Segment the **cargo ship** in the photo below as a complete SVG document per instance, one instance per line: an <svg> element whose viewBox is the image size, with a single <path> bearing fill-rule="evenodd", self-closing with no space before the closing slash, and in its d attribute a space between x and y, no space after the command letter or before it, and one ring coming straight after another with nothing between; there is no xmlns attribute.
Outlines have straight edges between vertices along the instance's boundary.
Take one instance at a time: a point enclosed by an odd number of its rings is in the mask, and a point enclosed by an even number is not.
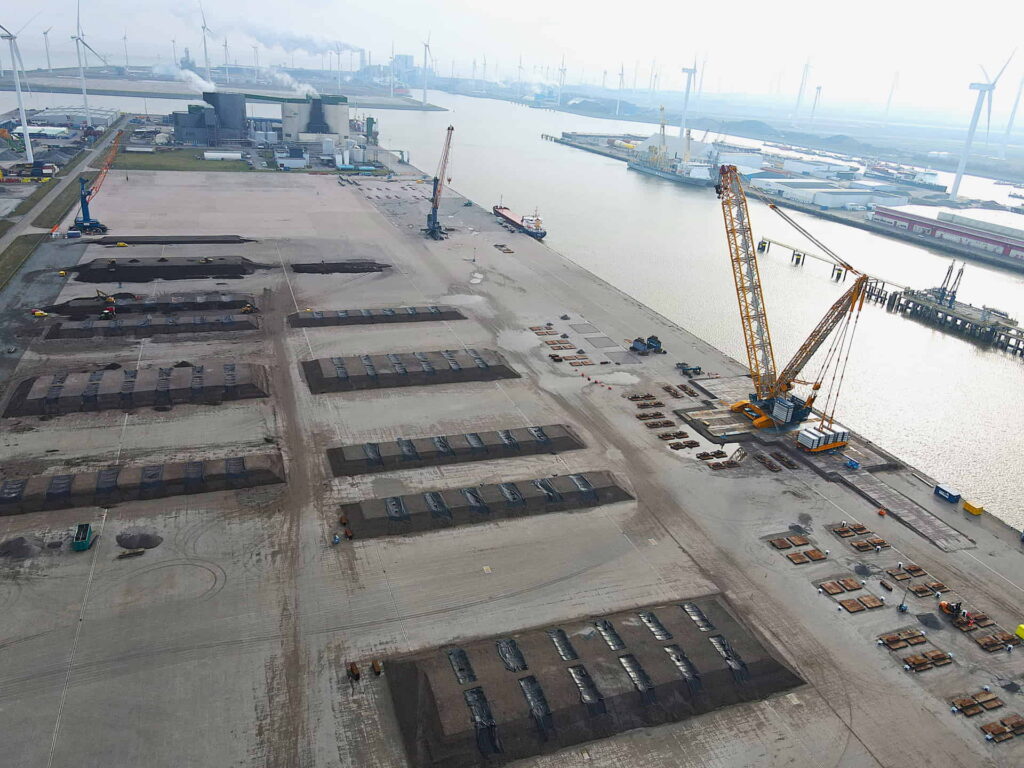
<svg viewBox="0 0 1024 768"><path fill-rule="evenodd" d="M634 160L627 163L628 169L666 179L681 184L702 187L709 187L714 185L714 178L711 165L694 163L682 163L670 165L663 168L643 162Z"/></svg>
<svg viewBox="0 0 1024 768"><path fill-rule="evenodd" d="M540 240L546 236L547 232L543 227L541 219L536 215L519 216L503 205L495 205L492 209L493 213L497 216L510 224L518 230L534 238Z"/></svg>
<svg viewBox="0 0 1024 768"><path fill-rule="evenodd" d="M867 167L864 173L865 178L881 180L943 193L948 191L946 186L938 182L938 173L930 170L922 171L900 167L889 166L884 164Z"/></svg>

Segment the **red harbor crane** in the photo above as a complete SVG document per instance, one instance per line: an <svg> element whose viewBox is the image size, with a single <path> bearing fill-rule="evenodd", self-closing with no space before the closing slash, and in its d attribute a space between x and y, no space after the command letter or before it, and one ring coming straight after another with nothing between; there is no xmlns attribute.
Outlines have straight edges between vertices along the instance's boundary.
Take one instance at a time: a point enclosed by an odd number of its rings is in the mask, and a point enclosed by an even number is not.
<svg viewBox="0 0 1024 768"><path fill-rule="evenodd" d="M438 210L444 185L446 181L450 183L450 178L445 178L449 161L452 138L454 127L448 126L444 145L437 172L433 180L433 186L430 211L427 218L427 226L423 231L434 240L441 240L445 238L444 229L438 219Z"/></svg>

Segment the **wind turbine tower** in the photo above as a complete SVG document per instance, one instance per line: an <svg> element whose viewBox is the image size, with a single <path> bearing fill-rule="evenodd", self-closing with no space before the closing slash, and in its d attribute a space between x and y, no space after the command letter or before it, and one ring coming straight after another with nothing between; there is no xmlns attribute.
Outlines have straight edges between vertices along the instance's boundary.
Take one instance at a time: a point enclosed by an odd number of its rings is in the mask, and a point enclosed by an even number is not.
<svg viewBox="0 0 1024 768"><path fill-rule="evenodd" d="M1007 148L1021 98L1024 93L1024 76L1022 76L1019 84L1005 131L1000 153L1000 159L1005 160Z"/></svg>
<svg viewBox="0 0 1024 768"><path fill-rule="evenodd" d="M427 39L423 44L423 75L422 98L422 105L426 107L427 101L428 71L430 51L430 36L429 33Z"/></svg>
<svg viewBox="0 0 1024 768"><path fill-rule="evenodd" d="M950 191L950 199L956 201L966 166L983 105L987 102L988 119L990 123L992 104L992 95L999 80L1013 57L1012 53L994 79L989 80L987 73L982 66L982 70L987 82L981 83L976 82L970 84L969 89L978 91L977 99L968 130L963 151L957 169L953 185Z"/></svg>
<svg viewBox="0 0 1024 768"><path fill-rule="evenodd" d="M16 40L16 36L0 25L0 39L7 40L9 44L12 62L12 70L17 98L19 115L22 128L22 138L24 142L26 161L30 163L34 162L34 158L24 104L19 71L24 72L24 68Z"/></svg>
<svg viewBox="0 0 1024 768"><path fill-rule="evenodd" d="M812 127L815 119L816 111L820 101L822 86L818 85L815 90L815 95L810 116L809 127Z"/></svg>
<svg viewBox="0 0 1024 768"><path fill-rule="evenodd" d="M179 68L179 63L176 51L176 40L172 38L172 64L174 68Z"/></svg>
<svg viewBox="0 0 1024 768"><path fill-rule="evenodd" d="M228 42L226 36L225 36L223 44L224 54L224 62L225 82L229 84L230 83L229 60L229 51Z"/></svg>
<svg viewBox="0 0 1024 768"><path fill-rule="evenodd" d="M129 65L128 60L127 37L127 31L125 28L124 34L122 39L123 43L124 51L125 69L127 73Z"/></svg>
<svg viewBox="0 0 1024 768"><path fill-rule="evenodd" d="M686 68L682 68L682 73L686 75L686 85L680 126L680 138L683 139L686 135L689 100L692 86L693 78L697 71L695 61L693 67Z"/></svg>
<svg viewBox="0 0 1024 768"><path fill-rule="evenodd" d="M624 87L624 64L620 64L620 68L618 90L616 101L615 115L619 117L622 92Z"/></svg>
<svg viewBox="0 0 1024 768"><path fill-rule="evenodd" d="M47 65L47 69L49 73L52 73L52 67L48 39L48 34L52 27L46 30L42 33L44 38L44 46L46 55Z"/></svg>
<svg viewBox="0 0 1024 768"><path fill-rule="evenodd" d="M890 112L895 93L897 89L899 80L899 72L897 71L894 75L892 83L887 100L886 104L884 120L884 126L888 127L890 116Z"/></svg>
<svg viewBox="0 0 1024 768"><path fill-rule="evenodd" d="M558 71L559 75L557 94L557 106L560 108L562 104L562 93L565 82L566 70L564 53L561 60L561 65Z"/></svg>
<svg viewBox="0 0 1024 768"><path fill-rule="evenodd" d="M210 33L210 30L207 25L205 18L205 14L201 2L199 5L201 13L202 23L201 27L203 44L206 79L209 82L213 82L212 77L208 52L208 48L207 39Z"/></svg>
<svg viewBox="0 0 1024 768"><path fill-rule="evenodd" d="M805 90L810 69L810 60L808 59L804 66L793 114L793 120L797 118L802 103L803 95Z"/></svg>

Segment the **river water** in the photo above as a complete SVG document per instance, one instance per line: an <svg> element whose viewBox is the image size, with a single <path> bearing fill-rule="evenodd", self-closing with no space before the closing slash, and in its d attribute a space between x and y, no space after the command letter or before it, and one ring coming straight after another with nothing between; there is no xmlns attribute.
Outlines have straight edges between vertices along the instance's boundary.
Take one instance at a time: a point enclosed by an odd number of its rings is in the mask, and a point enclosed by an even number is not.
<svg viewBox="0 0 1024 768"><path fill-rule="evenodd" d="M633 172L618 161L542 140L541 134L559 135L563 131L651 133L651 125L591 118L432 91L429 101L449 108L449 112L365 111L379 119L382 147L410 150L412 164L430 173L436 168L447 124L455 127L450 175L452 188L486 207L501 201L522 214L538 209L547 227L550 247L737 359L745 357L719 202L711 190L687 188ZM871 306L863 310L836 418L937 479L947 482L1017 528L1024 528L1024 486L1019 477L1019 462L1024 454L1024 433L1016 422L1017 401L1024 389L1024 362ZM778 364L782 366L848 284L831 282L829 265L809 259L804 267L793 267L785 251L775 248L759 260ZM870 273L917 289L940 284L951 259L948 255L791 211L791 215L852 264ZM1024 275L972 263L967 266L958 298L999 308L1024 321ZM755 237L764 236L816 250L759 201L750 200ZM96 96L89 103L135 111L165 112L184 108L185 102ZM1000 200L1008 189L971 176L962 188L965 193ZM31 94L29 107L79 103L69 94ZM250 114L272 117L273 105L253 105ZM0 92L0 110L14 107L14 94Z"/></svg>

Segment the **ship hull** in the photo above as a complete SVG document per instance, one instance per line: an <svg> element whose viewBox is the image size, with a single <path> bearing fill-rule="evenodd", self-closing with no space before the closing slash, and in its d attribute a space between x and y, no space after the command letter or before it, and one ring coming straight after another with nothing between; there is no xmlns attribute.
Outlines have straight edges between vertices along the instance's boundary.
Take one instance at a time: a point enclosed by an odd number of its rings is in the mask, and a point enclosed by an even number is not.
<svg viewBox="0 0 1024 768"><path fill-rule="evenodd" d="M508 209L501 206L493 206L492 211L495 215L513 226L519 231L532 237L538 240L542 240L547 234L546 230L540 229L532 229L525 226L521 218Z"/></svg>
<svg viewBox="0 0 1024 768"><path fill-rule="evenodd" d="M659 177L682 185L707 188L713 185L712 179L697 179L676 174L669 171L654 168L637 163L629 162L628 168L645 174Z"/></svg>

